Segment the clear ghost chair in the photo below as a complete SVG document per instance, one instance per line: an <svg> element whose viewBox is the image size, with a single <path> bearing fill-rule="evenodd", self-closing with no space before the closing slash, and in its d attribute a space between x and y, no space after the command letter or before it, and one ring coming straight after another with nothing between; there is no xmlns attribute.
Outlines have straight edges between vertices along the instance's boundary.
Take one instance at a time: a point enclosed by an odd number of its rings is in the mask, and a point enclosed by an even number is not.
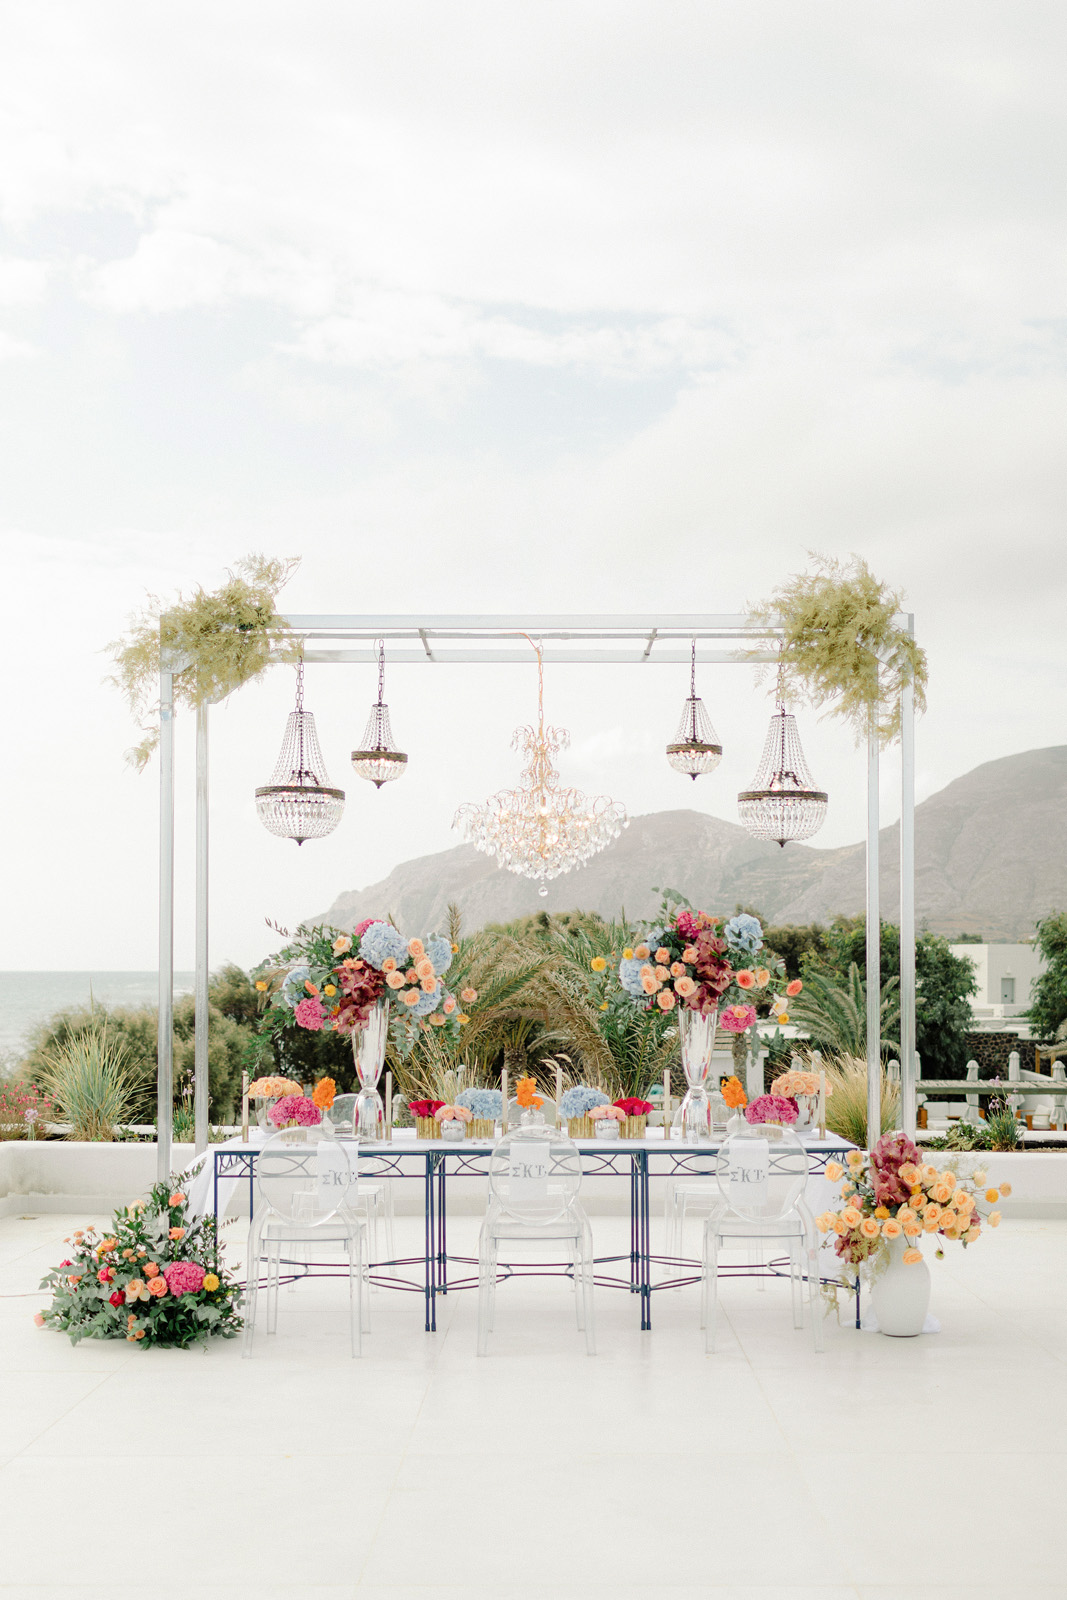
<svg viewBox="0 0 1067 1600"><path fill-rule="evenodd" d="M356 1208L366 1217L371 1229L371 1257L376 1262L395 1259L393 1190L391 1180L386 1175L379 1175L372 1179L360 1178ZM355 1132L355 1108L358 1096L352 1092L335 1096L334 1101L323 1113L323 1125L337 1134L353 1137ZM386 1253L383 1257L381 1246L381 1231L384 1226Z"/></svg>
<svg viewBox="0 0 1067 1600"><path fill-rule="evenodd" d="M724 1205L705 1222L701 1306L706 1352L714 1351L716 1331L718 1251L723 1244L741 1240L755 1246L761 1255L766 1240L780 1240L788 1245L794 1326L803 1325L802 1282L807 1277L814 1346L817 1352L823 1348L819 1299L818 1242L813 1218L803 1196L809 1173L809 1156L802 1142L790 1128L768 1124L753 1126L726 1138L717 1155L716 1174Z"/></svg>
<svg viewBox="0 0 1067 1600"><path fill-rule="evenodd" d="M357 1178L347 1147L320 1126L279 1131L267 1140L257 1154L255 1176L255 1200L249 1235L246 1272L249 1287L243 1355L251 1356L259 1294L260 1265L265 1263L268 1334L276 1331L279 1281L283 1246L298 1252L326 1243L343 1243L348 1260L351 1355L361 1354L365 1312L364 1254L366 1223L356 1212Z"/></svg>
<svg viewBox="0 0 1067 1600"><path fill-rule="evenodd" d="M489 1161L489 1205L479 1238L478 1355L485 1355L494 1321L500 1243L523 1241L559 1241L566 1244L573 1265L577 1326L585 1331L587 1354L595 1354L593 1286L593 1243L589 1220L578 1198L582 1175L581 1155L576 1144L550 1127L534 1125L516 1129L497 1142Z"/></svg>

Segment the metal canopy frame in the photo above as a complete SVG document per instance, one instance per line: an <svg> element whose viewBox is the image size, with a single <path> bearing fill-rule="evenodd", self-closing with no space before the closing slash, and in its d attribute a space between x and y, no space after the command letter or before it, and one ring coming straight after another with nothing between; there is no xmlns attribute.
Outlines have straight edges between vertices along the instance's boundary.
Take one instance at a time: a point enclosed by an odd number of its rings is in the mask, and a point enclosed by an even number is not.
<svg viewBox="0 0 1067 1600"><path fill-rule="evenodd" d="M748 665L775 662L782 627L741 614L537 614L473 615L403 614L287 615L283 622L305 641L304 658L308 664L376 664L375 640L385 638L391 664L454 665L529 664L528 635L538 638L546 665L651 666L689 664L692 641L697 640L696 660L705 665ZM157 1110L158 1176L165 1180L171 1168L173 1122L174 673L183 664L161 653L159 973ZM902 692L900 864L900 958L902 1118L905 1133L914 1138L916 1112L914 842L914 702L910 684ZM208 709L201 705L196 711L195 1029L194 1103L196 1152L208 1148L208 850L209 846ZM872 1145L881 1132L879 832L879 744L873 723L867 735L866 939L867 995L868 1141ZM910 633L914 632L913 614L896 619Z"/></svg>

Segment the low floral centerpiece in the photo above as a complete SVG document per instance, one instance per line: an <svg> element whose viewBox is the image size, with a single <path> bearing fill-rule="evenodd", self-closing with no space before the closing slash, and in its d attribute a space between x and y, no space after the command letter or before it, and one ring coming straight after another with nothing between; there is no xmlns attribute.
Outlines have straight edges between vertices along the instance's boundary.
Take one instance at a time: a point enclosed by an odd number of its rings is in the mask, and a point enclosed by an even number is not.
<svg viewBox="0 0 1067 1600"><path fill-rule="evenodd" d="M284 1096L273 1104L268 1113L268 1120L279 1131L305 1128L319 1125L322 1121L322 1110L312 1099L301 1094Z"/></svg>
<svg viewBox="0 0 1067 1600"><path fill-rule="evenodd" d="M589 1114L596 1138L610 1137L615 1138L620 1136L622 1126L626 1120L626 1112L617 1104L602 1104L592 1108Z"/></svg>
<svg viewBox="0 0 1067 1600"><path fill-rule="evenodd" d="M940 1168L924 1160L918 1148L902 1133L882 1135L869 1156L861 1150L848 1151L844 1164L828 1162L825 1177L840 1184L842 1203L815 1218L820 1234L835 1234L834 1249L840 1260L842 1280L854 1288L859 1278L870 1284L881 1331L907 1336L921 1331L929 1296L929 1275L919 1243L925 1234L937 1239L936 1258L943 1258L942 1240L959 1241L965 1249L979 1240L985 1227L996 1228L1002 1219L996 1203L1011 1194L1010 1182L991 1186L977 1161L960 1157ZM906 1282L900 1287L896 1268L921 1274L908 1290ZM906 1298L908 1315L901 1318L899 1301Z"/></svg>
<svg viewBox="0 0 1067 1600"><path fill-rule="evenodd" d="M813 1127L817 1121L820 1089L825 1080L813 1071L791 1068L773 1081L770 1093L792 1099L796 1105L798 1114L796 1126L800 1129ZM826 1082L825 1093L828 1098L833 1091L832 1084Z"/></svg>
<svg viewBox="0 0 1067 1600"><path fill-rule="evenodd" d="M501 1090L481 1087L466 1087L456 1095L455 1105L470 1110L471 1116L468 1132L471 1139L492 1139L502 1114L503 1099Z"/></svg>
<svg viewBox="0 0 1067 1600"><path fill-rule="evenodd" d="M595 1126L590 1113L594 1108L607 1106L610 1102L608 1096L601 1091L585 1085L579 1084L564 1091L560 1100L560 1115L566 1120L568 1134L573 1139L595 1137Z"/></svg>
<svg viewBox="0 0 1067 1600"><path fill-rule="evenodd" d="M416 1138L428 1140L437 1138L437 1124L435 1120L435 1113L445 1103L439 1100L429 1099L421 1099L408 1102L408 1108L415 1122Z"/></svg>
<svg viewBox="0 0 1067 1600"><path fill-rule="evenodd" d="M249 1099L259 1102L257 1106L257 1119L260 1127L266 1130L269 1126L269 1113L275 1103L288 1096L301 1096L303 1092L302 1086L293 1080L279 1075L269 1075L254 1080L248 1087L247 1094Z"/></svg>
<svg viewBox="0 0 1067 1600"><path fill-rule="evenodd" d="M446 1103L439 1106L433 1114L438 1129L437 1136L446 1139L464 1139L473 1120L471 1111L463 1105Z"/></svg>
<svg viewBox="0 0 1067 1600"><path fill-rule="evenodd" d="M795 1101L787 1097L772 1093L756 1097L744 1110L745 1120L751 1125L765 1125L792 1126L797 1122L798 1113Z"/></svg>
<svg viewBox="0 0 1067 1600"><path fill-rule="evenodd" d="M99 1235L94 1227L78 1230L65 1241L73 1247L71 1256L46 1275L40 1288L52 1290L50 1307L34 1316L39 1326L66 1332L74 1344L85 1338L122 1338L134 1344L187 1347L214 1336L233 1337L240 1328L241 1289L221 1261L215 1216L190 1217L185 1191L165 1183L155 1185L146 1199L116 1211L109 1232Z"/></svg>
<svg viewBox="0 0 1067 1600"><path fill-rule="evenodd" d="M623 1112L623 1119L620 1131L620 1136L627 1139L640 1139L645 1137L647 1118L653 1107L651 1102L637 1097L624 1097L614 1100L614 1108Z"/></svg>

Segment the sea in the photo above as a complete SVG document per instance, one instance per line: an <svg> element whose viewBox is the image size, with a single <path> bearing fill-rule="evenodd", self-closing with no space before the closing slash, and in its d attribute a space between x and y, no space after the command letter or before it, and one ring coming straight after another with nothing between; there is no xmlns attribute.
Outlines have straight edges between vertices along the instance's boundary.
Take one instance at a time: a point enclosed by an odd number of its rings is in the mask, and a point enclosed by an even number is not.
<svg viewBox="0 0 1067 1600"><path fill-rule="evenodd" d="M157 1005L158 977L156 971L36 972L18 972L0 971L0 1067L14 1065L21 1059L37 1026L59 1012L88 1006L92 1003L107 1008L137 1008ZM174 972L175 997L193 992L195 975L191 972Z"/></svg>

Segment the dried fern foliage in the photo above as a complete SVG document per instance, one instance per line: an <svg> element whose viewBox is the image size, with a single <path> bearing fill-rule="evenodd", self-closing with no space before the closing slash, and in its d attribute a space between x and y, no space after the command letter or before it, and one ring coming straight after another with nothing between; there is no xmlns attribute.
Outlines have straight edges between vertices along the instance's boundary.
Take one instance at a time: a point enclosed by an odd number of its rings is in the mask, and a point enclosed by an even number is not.
<svg viewBox="0 0 1067 1600"><path fill-rule="evenodd" d="M882 745L899 738L901 722L900 695L903 685L912 683L916 710L926 710L927 661L925 652L895 619L902 605L903 594L880 582L857 555L847 563L813 554L815 572L793 577L752 613L758 620L779 622L784 628L783 664L786 695L841 717L852 726L858 743L866 738L872 715Z"/></svg>
<svg viewBox="0 0 1067 1600"><path fill-rule="evenodd" d="M253 554L237 562L226 583L212 593L198 587L191 596L166 603L154 595L133 619L128 634L108 646L117 669L110 681L122 690L146 736L127 756L135 767L143 768L159 741L158 686L161 650L171 654L176 664L174 675L174 704L190 707L221 701L240 686L259 677L275 662L297 660L299 648L276 611L275 598L298 564L298 559L272 560Z"/></svg>

